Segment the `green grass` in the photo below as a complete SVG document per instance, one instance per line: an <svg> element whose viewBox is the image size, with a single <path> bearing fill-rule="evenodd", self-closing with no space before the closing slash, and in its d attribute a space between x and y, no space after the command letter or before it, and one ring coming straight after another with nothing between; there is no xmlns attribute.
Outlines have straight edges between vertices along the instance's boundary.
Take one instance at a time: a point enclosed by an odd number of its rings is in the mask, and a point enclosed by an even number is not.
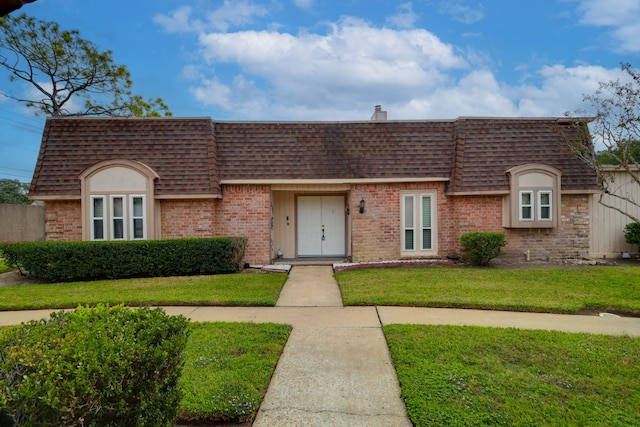
<svg viewBox="0 0 640 427"><path fill-rule="evenodd" d="M286 325L243 323L192 323L190 337L185 351L186 361L179 384L184 394L178 410L180 422L220 422L224 421L245 422L253 419L261 403L276 365L292 327Z"/></svg>
<svg viewBox="0 0 640 427"><path fill-rule="evenodd" d="M599 425L616 426L640 425L640 377L637 370L640 365L640 338L491 328L444 326L391 325L384 329L410 418L415 426L480 426L484 425L539 426Z"/></svg>
<svg viewBox="0 0 640 427"><path fill-rule="evenodd" d="M614 312L640 314L640 267L587 267L565 268L523 269L460 268L440 267L436 268L373 269L340 272L335 274L341 289L345 305L387 305L474 308L525 311L568 313L574 314L583 311L605 310Z"/></svg>
<svg viewBox="0 0 640 427"><path fill-rule="evenodd" d="M243 273L224 275L157 278L146 278L54 284L25 285L0 287L0 310L15 310L49 308L74 308L80 305L95 305L99 303L122 304L133 306L144 305L212 305L239 306L274 306L281 290L287 278L287 274L265 273Z"/></svg>

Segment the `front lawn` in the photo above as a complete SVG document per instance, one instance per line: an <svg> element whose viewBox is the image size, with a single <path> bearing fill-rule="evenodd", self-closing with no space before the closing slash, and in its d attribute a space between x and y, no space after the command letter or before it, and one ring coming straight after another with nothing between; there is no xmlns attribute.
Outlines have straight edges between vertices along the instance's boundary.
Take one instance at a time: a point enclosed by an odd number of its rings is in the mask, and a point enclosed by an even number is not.
<svg viewBox="0 0 640 427"><path fill-rule="evenodd" d="M623 426L640 425L640 377L637 370L640 365L640 338L508 329L448 326L388 325L384 330L402 389L402 395L410 417L415 426L469 426L493 425L524 426L594 425Z"/></svg>
<svg viewBox="0 0 640 427"><path fill-rule="evenodd" d="M156 278L145 278L52 284L41 284L8 286L0 287L0 310L16 310L50 308L74 308L80 305L95 305L100 303L121 304L133 306L148 305L257 306L274 306L288 275L280 273L240 273L223 275Z"/></svg>
<svg viewBox="0 0 640 427"><path fill-rule="evenodd" d="M511 269L435 267L426 268L373 269L338 272L336 277L341 289L345 305L381 305L471 308L565 313L591 312L598 310L640 315L640 267L577 267L530 269Z"/></svg>
<svg viewBox="0 0 640 427"><path fill-rule="evenodd" d="M179 385L184 394L178 410L178 420L182 422L218 422L226 421L247 422L254 418L265 394L275 367L292 328L287 325L244 323L217 323L192 323L189 340L185 352L185 364Z"/></svg>

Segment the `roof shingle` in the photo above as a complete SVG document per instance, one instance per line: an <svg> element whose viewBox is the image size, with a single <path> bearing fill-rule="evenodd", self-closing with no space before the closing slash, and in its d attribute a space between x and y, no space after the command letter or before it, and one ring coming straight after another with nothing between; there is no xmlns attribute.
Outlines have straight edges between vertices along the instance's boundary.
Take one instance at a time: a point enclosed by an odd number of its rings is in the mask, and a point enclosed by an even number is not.
<svg viewBox="0 0 640 427"><path fill-rule="evenodd" d="M510 189L506 169L527 163L545 163L562 171L562 190L593 190L597 188L595 173L565 149L558 129L559 119L462 118L452 120L333 122L215 122L208 118L89 118L65 117L48 119L44 129L41 148L31 186L30 197L80 197L80 183L78 176L84 169L100 161L114 159L128 159L145 163L160 176L155 188L156 196L189 195L220 195L220 181L356 179L450 179L448 193L505 192Z"/></svg>

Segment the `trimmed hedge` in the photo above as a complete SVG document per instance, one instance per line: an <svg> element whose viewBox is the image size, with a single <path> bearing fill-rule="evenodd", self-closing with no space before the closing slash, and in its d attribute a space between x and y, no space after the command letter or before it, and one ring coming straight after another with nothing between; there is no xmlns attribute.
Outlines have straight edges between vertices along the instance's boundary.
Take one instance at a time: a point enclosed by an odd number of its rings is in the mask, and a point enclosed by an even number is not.
<svg viewBox="0 0 640 427"><path fill-rule="evenodd" d="M1 245L0 250L9 266L20 269L31 277L53 282L144 277L178 276L220 274L237 272L240 268L247 243L247 238L219 237L215 238L200 238L161 240L105 242L88 241L58 242L45 241L41 242L10 243Z"/></svg>
<svg viewBox="0 0 640 427"><path fill-rule="evenodd" d="M168 316L160 309L145 308L133 310L121 306L111 307L103 305L94 308L79 307L76 311L52 313L52 317L5 329L0 337L0 425L31 426L174 426L181 394L178 382L184 362L183 352L188 338L188 320L182 316Z"/></svg>
<svg viewBox="0 0 640 427"><path fill-rule="evenodd" d="M501 248L507 244L505 235L504 233L490 232L472 232L461 235L461 242L463 249L469 256L473 265L484 266L489 264L490 260L500 255L501 253Z"/></svg>

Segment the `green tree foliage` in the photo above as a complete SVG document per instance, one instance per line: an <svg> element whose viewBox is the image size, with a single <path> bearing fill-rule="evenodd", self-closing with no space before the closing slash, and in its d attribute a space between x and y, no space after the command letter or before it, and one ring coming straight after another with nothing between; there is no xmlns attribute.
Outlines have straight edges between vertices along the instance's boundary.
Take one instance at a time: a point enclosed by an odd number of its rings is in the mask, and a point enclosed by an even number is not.
<svg viewBox="0 0 640 427"><path fill-rule="evenodd" d="M628 143L617 146L610 149L598 151L597 156L598 163L601 165L619 165L627 159L632 163L640 162L640 140L636 140Z"/></svg>
<svg viewBox="0 0 640 427"><path fill-rule="evenodd" d="M589 104L595 115L588 127L584 119L576 119L574 128L578 130L578 138L565 137L567 147L597 173L601 189L600 203L623 214L635 222L640 222L640 218L636 213L640 207L640 200L636 200L631 192L616 182L611 170L611 165L615 165L618 170L626 171L635 185L640 185L640 103L640 71L624 62L620 67L626 76L623 80L619 79L607 82L601 82L595 93L584 97L585 102ZM623 201L622 208L613 203L607 201L611 199ZM603 145L605 149L596 153L593 145ZM577 112L578 116L584 117L586 112ZM603 198L606 193L609 197Z"/></svg>
<svg viewBox="0 0 640 427"><path fill-rule="evenodd" d="M149 116L172 115L161 98L147 100L131 93L132 81L128 69L123 65L114 64L111 50L100 51L94 43L81 38L78 30L62 30L57 23L39 20L22 14L15 17L7 16L0 18L0 65L9 71L9 81L26 83L37 90L38 94L32 96L4 93L4 95L48 115L56 116L67 115L138 116Z"/></svg>
<svg viewBox="0 0 640 427"><path fill-rule="evenodd" d="M627 243L632 244L636 244L640 245L640 223L636 222L626 224L624 231L625 239Z"/></svg>
<svg viewBox="0 0 640 427"><path fill-rule="evenodd" d="M0 204L29 204L30 202L27 195L28 193L29 185L16 180L8 179L0 179Z"/></svg>

